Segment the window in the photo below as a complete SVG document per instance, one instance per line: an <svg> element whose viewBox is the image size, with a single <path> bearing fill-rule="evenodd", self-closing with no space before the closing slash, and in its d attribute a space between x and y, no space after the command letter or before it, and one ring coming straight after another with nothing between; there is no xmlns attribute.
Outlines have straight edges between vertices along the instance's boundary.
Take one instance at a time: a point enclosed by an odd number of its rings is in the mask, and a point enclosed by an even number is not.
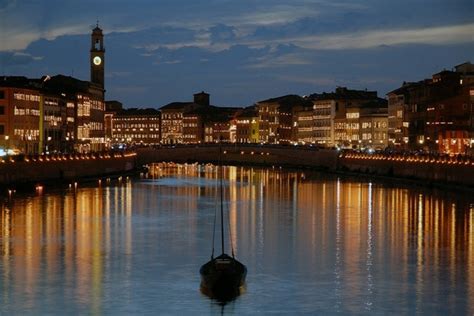
<svg viewBox="0 0 474 316"><path fill-rule="evenodd" d="M5 131L4 125L0 125L0 135L4 135L4 129Z"/></svg>
<svg viewBox="0 0 474 316"><path fill-rule="evenodd" d="M359 118L359 113L357 112L354 112L350 113L346 113L346 118L351 119L355 119Z"/></svg>
<svg viewBox="0 0 474 316"><path fill-rule="evenodd" d="M5 110L4 106L0 106L0 115L4 115L5 114Z"/></svg>
<svg viewBox="0 0 474 316"><path fill-rule="evenodd" d="M0 99L4 99L5 97L5 92L2 90L0 90Z"/></svg>

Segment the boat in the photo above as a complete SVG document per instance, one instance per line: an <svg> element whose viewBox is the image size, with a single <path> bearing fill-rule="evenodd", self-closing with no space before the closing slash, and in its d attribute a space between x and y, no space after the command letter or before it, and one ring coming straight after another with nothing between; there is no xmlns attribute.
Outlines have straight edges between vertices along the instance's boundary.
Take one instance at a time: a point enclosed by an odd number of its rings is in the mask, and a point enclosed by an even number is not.
<svg viewBox="0 0 474 316"><path fill-rule="evenodd" d="M219 188L220 194L220 220L221 254L214 258L214 239L216 227L216 220L214 220L213 249L212 249L211 260L206 263L200 268L201 282L201 288L202 292L212 298L225 301L233 299L240 294L242 288L245 284L245 280L247 272L247 267L235 258L233 247L231 241L231 246L232 250L231 255L225 254L224 225L223 188L222 178L223 180L222 164L220 161L218 166L219 170L220 184ZM222 150L220 146L220 151L222 156Z"/></svg>

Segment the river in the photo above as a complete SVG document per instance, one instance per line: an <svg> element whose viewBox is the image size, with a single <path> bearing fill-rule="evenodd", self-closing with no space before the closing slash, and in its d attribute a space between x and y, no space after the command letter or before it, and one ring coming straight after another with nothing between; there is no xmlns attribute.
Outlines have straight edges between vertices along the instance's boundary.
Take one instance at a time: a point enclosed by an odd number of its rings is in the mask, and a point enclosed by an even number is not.
<svg viewBox="0 0 474 316"><path fill-rule="evenodd" d="M303 171L228 166L224 168L224 196L231 234L226 234L226 248L232 242L237 258L248 267L247 286L240 296L224 305L199 292L199 269L211 255L214 215L218 206L218 174L215 166L158 164L152 166L149 174L138 178L105 179L93 184L73 184L63 189L46 187L29 194L13 193L2 200L0 212L0 315L34 315L43 314L78 315L234 314L243 315L264 314L348 314L352 315L385 314L474 315L474 198L471 192L453 192Z"/></svg>

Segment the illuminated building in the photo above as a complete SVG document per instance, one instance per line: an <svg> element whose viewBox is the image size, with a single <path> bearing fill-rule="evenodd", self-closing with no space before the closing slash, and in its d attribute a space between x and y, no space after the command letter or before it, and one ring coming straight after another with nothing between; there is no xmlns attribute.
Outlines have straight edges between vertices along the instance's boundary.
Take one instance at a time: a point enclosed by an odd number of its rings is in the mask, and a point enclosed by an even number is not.
<svg viewBox="0 0 474 316"><path fill-rule="evenodd" d="M470 129L472 110L471 108L472 104L469 99L469 92L471 88L467 86L463 86L455 95L449 98L444 98L432 103L427 110L427 118L424 136L426 140L434 140L434 148L430 148L431 151L437 150L441 153L454 154L465 154L471 145L469 132L473 130ZM428 143L433 144L433 142Z"/></svg>
<svg viewBox="0 0 474 316"><path fill-rule="evenodd" d="M197 109L209 107L209 94L202 92L193 95L195 102L172 102L160 108L161 116L161 142L164 144L189 143L193 140L197 140L202 139L200 129L197 125L199 120L198 115L191 115L186 118L186 130L183 132L184 124L184 114ZM186 137L184 137L184 132L186 132Z"/></svg>
<svg viewBox="0 0 474 316"><path fill-rule="evenodd" d="M365 148L369 148L378 150L385 149L388 145L388 113L386 100L382 99L378 99L361 105L358 109L360 115L359 120L360 131L359 132L360 147Z"/></svg>
<svg viewBox="0 0 474 316"><path fill-rule="evenodd" d="M408 119L406 114L407 112L406 89L410 83L404 83L402 87L392 91L387 94L388 100L388 143L389 147L400 148L405 148L408 141L408 128L409 124Z"/></svg>
<svg viewBox="0 0 474 316"><path fill-rule="evenodd" d="M170 144L183 143L183 114L187 111L191 110L199 106L193 102L174 102L164 106L160 108L161 116L161 142L164 144Z"/></svg>
<svg viewBox="0 0 474 316"><path fill-rule="evenodd" d="M216 109L213 115L208 117L208 119L212 125L212 137L211 141L220 141L229 142L233 143L236 142L236 138L237 122L236 117L242 109L240 108L222 107L216 108Z"/></svg>
<svg viewBox="0 0 474 316"><path fill-rule="evenodd" d="M93 31L91 37L92 42L91 55L91 76L92 82L83 81L72 77L61 75L51 76L45 76L39 79L32 79L24 77L2 77L0 81L0 139L4 140L3 148L9 147L15 152L22 152L28 154L37 154L47 152L76 150L82 152L96 151L104 149L105 142L104 135L104 53L102 30L97 27Z"/></svg>
<svg viewBox="0 0 474 316"><path fill-rule="evenodd" d="M259 141L263 143L288 143L292 142L293 132L293 108L300 106L311 106L311 102L297 95L287 95L279 97L256 102L256 107L259 117Z"/></svg>
<svg viewBox="0 0 474 316"><path fill-rule="evenodd" d="M204 128L203 119L199 112L191 111L183 114L183 143L200 143L204 141Z"/></svg>
<svg viewBox="0 0 474 316"><path fill-rule="evenodd" d="M256 105L259 117L259 142L264 143L276 143L278 138L277 136L279 124L279 104L270 100L258 102Z"/></svg>
<svg viewBox="0 0 474 316"><path fill-rule="evenodd" d="M254 106L250 106L252 107L245 108L241 113L237 115L236 120L236 142L241 143L259 143L259 121L258 114Z"/></svg>
<svg viewBox="0 0 474 316"><path fill-rule="evenodd" d="M308 106L304 108L301 107L296 109L293 114L293 135L292 139L297 143L304 144L313 143L315 142L314 133L314 112L312 106Z"/></svg>
<svg viewBox="0 0 474 316"><path fill-rule="evenodd" d="M334 98L330 96L325 97L328 94L323 94L321 97L313 98L313 138L315 143L327 146L334 146L335 143L334 138L334 121L336 110L338 105L338 101Z"/></svg>
<svg viewBox="0 0 474 316"><path fill-rule="evenodd" d="M163 144L188 143L215 142L221 138L225 141L235 141L235 132L236 126L232 119L238 109L226 107L217 107L209 104L209 94L203 92L194 94L194 102L174 102L160 108L161 116L161 138Z"/></svg>
<svg viewBox="0 0 474 316"><path fill-rule="evenodd" d="M99 151L105 149L104 118L105 107L104 100L104 90L98 85L93 83L62 75L58 75L50 78L45 84L45 88L50 93L54 93L64 98L68 112L66 120L68 127L63 139L73 142L74 150L80 152Z"/></svg>
<svg viewBox="0 0 474 316"><path fill-rule="evenodd" d="M28 79L24 77L0 77L0 143L4 152L17 153L21 152L29 154L40 153L39 143L40 145L40 103L42 99L39 82Z"/></svg>
<svg viewBox="0 0 474 316"><path fill-rule="evenodd" d="M115 114L112 119L112 143L118 144L137 145L154 145L160 143L160 111L151 108L147 109L141 109L133 108L129 109L123 110Z"/></svg>
<svg viewBox="0 0 474 316"><path fill-rule="evenodd" d="M294 128L293 115L293 106L297 106L298 102L293 104L284 104L279 106L277 110L278 114L278 121L279 123L277 128L276 139L276 143L285 144L289 144L293 142L293 132ZM296 102L301 101L298 98Z"/></svg>
<svg viewBox="0 0 474 316"><path fill-rule="evenodd" d="M105 101L104 124L105 139L106 143L106 148L110 148L112 142L113 130L113 119L115 115L123 110L123 108L122 103L118 101L113 100L111 101Z"/></svg>
<svg viewBox="0 0 474 316"><path fill-rule="evenodd" d="M231 142L231 131L230 133L231 123L228 121L224 121L220 122L212 122L212 139L209 141L217 142L221 141L224 142Z"/></svg>
<svg viewBox="0 0 474 316"><path fill-rule="evenodd" d="M236 134L236 124L233 118L237 109L233 108L227 108L211 106L200 107L187 112L183 114L183 143L215 142L222 138L224 140L230 142L235 142ZM207 128L207 138L206 135L206 126Z"/></svg>
<svg viewBox="0 0 474 316"><path fill-rule="evenodd" d="M455 71L449 71L445 70L435 74L430 78L418 82L405 84L400 88L389 93L389 123L391 127L389 137L395 145L401 143L407 149L454 154L463 154L472 149L473 116L472 112L474 91L473 85L474 79L474 66L470 63L465 63L455 67ZM394 114L403 116L403 121L396 117L394 119ZM401 123L403 131L397 135Z"/></svg>
<svg viewBox="0 0 474 316"><path fill-rule="evenodd" d="M42 152L49 153L65 151L66 146L64 137L66 126L63 120L66 119L66 106L64 98L56 95L51 95L45 94L43 97L43 109L39 112L43 114L42 118L44 134L40 139L40 148Z"/></svg>
<svg viewBox="0 0 474 316"><path fill-rule="evenodd" d="M382 102L377 96L377 92L373 91L347 89L346 87L338 87L334 92L310 95L310 99L313 101L315 141L320 144L330 147L334 146L345 147L360 147L366 141L370 144L370 139L364 139L361 130L361 119L373 115L368 104L372 104ZM368 135L367 129L365 132L365 138L372 137L372 134Z"/></svg>
<svg viewBox="0 0 474 316"><path fill-rule="evenodd" d="M383 149L387 147L388 138L387 140L388 121L387 104L384 99L378 99L360 104L354 103L345 106L345 117L340 117L335 120L336 132L336 140L341 146L364 149L366 148L375 149Z"/></svg>

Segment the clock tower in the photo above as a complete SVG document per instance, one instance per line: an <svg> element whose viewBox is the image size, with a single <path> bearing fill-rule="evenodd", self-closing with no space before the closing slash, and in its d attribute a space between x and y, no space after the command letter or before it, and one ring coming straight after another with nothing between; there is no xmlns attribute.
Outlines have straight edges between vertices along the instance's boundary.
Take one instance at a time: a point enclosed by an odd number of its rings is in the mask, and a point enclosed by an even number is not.
<svg viewBox="0 0 474 316"><path fill-rule="evenodd" d="M105 61L104 57L105 53L104 43L103 42L104 38L102 30L97 23L96 27L93 30L91 36L90 64L91 70L90 69L91 78L90 82L100 85L104 90L104 73Z"/></svg>

